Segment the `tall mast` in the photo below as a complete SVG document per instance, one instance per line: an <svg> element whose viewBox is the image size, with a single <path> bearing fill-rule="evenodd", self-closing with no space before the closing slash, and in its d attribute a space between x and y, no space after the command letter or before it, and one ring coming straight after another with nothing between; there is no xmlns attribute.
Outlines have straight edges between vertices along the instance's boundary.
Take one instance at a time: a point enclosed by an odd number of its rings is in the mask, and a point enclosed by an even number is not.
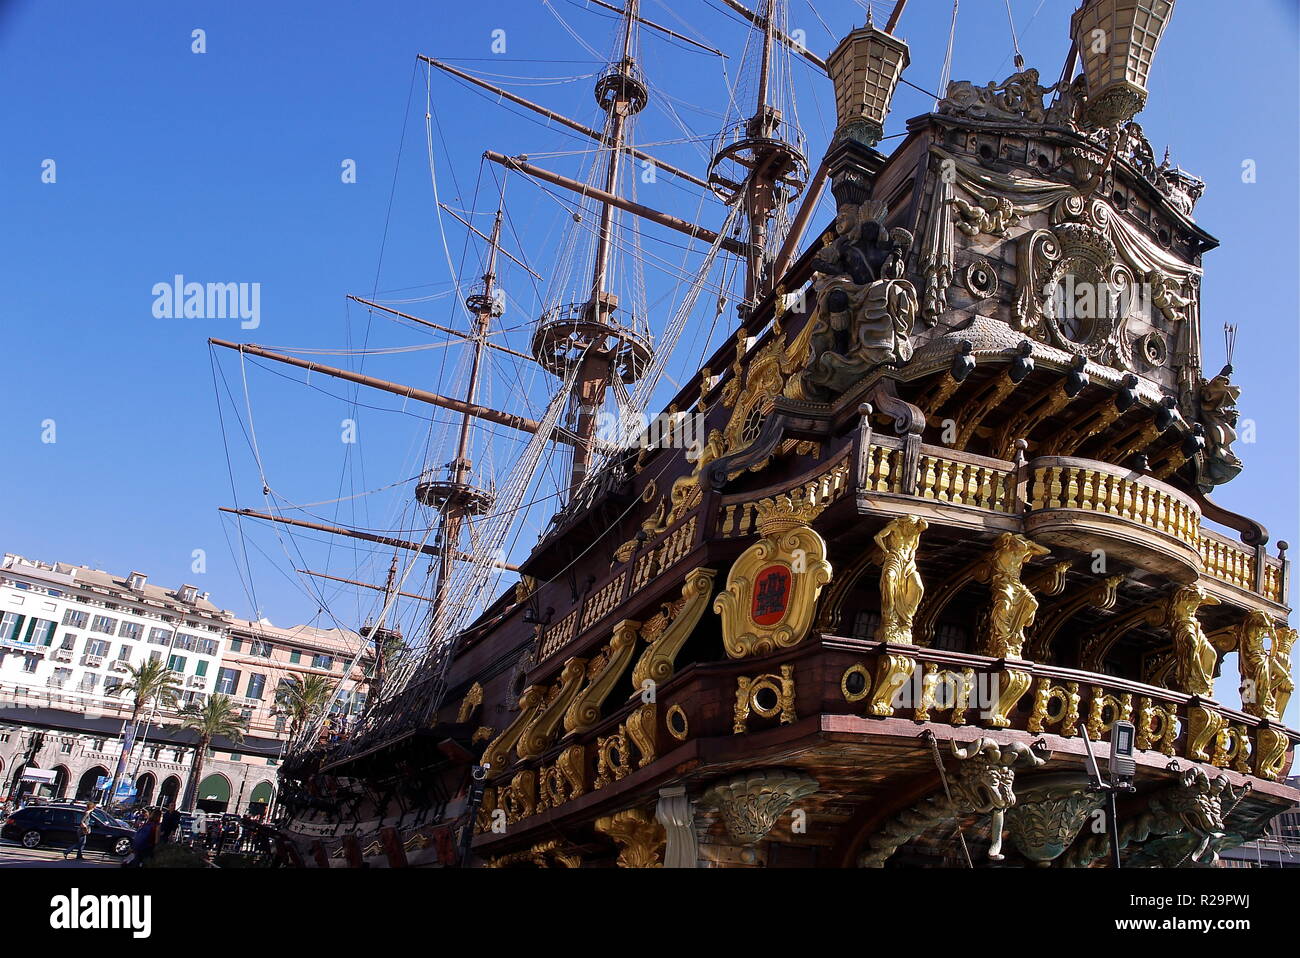
<svg viewBox="0 0 1300 958"><path fill-rule="evenodd" d="M721 132L709 170L710 187L727 203L741 201L748 222L749 244L745 294L746 305L751 306L772 289L768 235L768 224L778 206L788 203L800 193L808 179L808 162L796 144L788 141L792 132L779 107L772 103L773 46L778 39L789 46L793 41L777 29L778 0L765 0L761 15L755 15L734 0L726 0L729 6L743 13L762 33L754 114Z"/></svg>
<svg viewBox="0 0 1300 958"><path fill-rule="evenodd" d="M416 498L424 504L440 511L440 527L437 540L438 562L433 607L435 615L443 603L456 560L461 557L459 542L466 517L487 512L495 500L493 492L476 487L470 481L473 463L469 455L471 413L464 412L460 423L456 456L447 466L447 478L441 479L427 469L416 488ZM485 273L466 299L466 307L474 315L472 364L464 401L466 409L476 407L483 356L492 320L501 315L503 311L496 281L496 268L504 206L504 181L490 239Z"/></svg>
<svg viewBox="0 0 1300 958"><path fill-rule="evenodd" d="M634 30L639 18L639 0L630 0L624 5L619 57L595 83L595 98L607 115L601 140L607 151L600 193L593 193L601 209L590 285L584 302L555 304L540 317L533 339L534 356L545 369L566 380L573 375L567 422L575 437L569 484L570 500L586 478L596 441L597 419L613 374L626 383L638 379L652 352L647 328L642 330L643 318L617 319L618 298L610 289L611 255L621 162L630 118L645 108L649 90L639 78L633 54Z"/></svg>

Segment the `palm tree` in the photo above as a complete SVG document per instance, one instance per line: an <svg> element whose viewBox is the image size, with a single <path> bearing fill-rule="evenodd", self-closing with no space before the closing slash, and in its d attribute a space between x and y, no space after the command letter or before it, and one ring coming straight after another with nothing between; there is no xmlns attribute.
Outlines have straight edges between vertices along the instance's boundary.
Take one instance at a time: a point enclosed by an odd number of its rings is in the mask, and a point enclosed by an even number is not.
<svg viewBox="0 0 1300 958"><path fill-rule="evenodd" d="M119 692L133 696L133 705L128 727L132 730L132 739L137 733L140 716L149 705L155 702L165 708L172 708L176 705L180 681L175 672L161 658L144 660L140 665L129 668L129 678L117 688ZM119 757L109 795L111 801L116 792L118 782L126 770L129 759L129 750L124 746Z"/></svg>
<svg viewBox="0 0 1300 958"><path fill-rule="evenodd" d="M276 705L291 718L288 741L294 743L301 732L326 706L334 694L335 685L325 676L311 674L301 678L296 678L283 682L276 693Z"/></svg>
<svg viewBox="0 0 1300 958"><path fill-rule="evenodd" d="M198 732L199 740L194 757L182 807L186 811L193 811L196 800L206 753L214 738L221 736L235 743L242 741L246 721L235 709L229 695L215 694L201 706L191 703L182 708L178 714L183 728Z"/></svg>

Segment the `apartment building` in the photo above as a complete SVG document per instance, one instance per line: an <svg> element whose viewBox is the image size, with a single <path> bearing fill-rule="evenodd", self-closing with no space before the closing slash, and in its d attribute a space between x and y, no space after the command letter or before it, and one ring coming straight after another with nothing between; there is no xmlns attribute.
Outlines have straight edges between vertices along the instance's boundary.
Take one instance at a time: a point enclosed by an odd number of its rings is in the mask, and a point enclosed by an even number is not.
<svg viewBox="0 0 1300 958"><path fill-rule="evenodd" d="M219 692L235 697L250 725L242 742L214 741L197 790L198 804L208 810L259 811L272 804L276 788L276 768L287 737L287 722L275 707L275 689L296 676L327 673L339 684L336 712L350 713L364 701L366 655L352 668L363 640L355 633L302 626L289 629L238 619L189 583L172 589L153 584L140 571L121 577L83 566L42 562L7 553L0 564L0 796L38 795L54 798L93 797L102 778L112 775L120 754L122 730L133 703L121 690L130 669L148 659L164 659L180 678L180 706ZM127 773L144 804L183 796L192 762L195 735L179 728L174 710L155 709L147 718Z"/></svg>

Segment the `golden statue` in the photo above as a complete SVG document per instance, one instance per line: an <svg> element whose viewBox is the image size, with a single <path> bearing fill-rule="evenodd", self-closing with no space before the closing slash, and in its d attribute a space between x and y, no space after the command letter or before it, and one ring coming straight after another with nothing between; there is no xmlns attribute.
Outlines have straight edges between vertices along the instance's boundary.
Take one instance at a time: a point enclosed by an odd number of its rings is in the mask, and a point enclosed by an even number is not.
<svg viewBox="0 0 1300 958"><path fill-rule="evenodd" d="M1257 609L1248 613L1239 629L1238 650L1238 662L1241 681L1239 688L1243 712L1262 718L1277 717L1272 677L1272 656L1266 640L1273 638L1273 623L1269 616Z"/></svg>
<svg viewBox="0 0 1300 958"><path fill-rule="evenodd" d="M915 561L921 534L928 526L926 520L907 514L894 519L881 529L873 538L883 554L880 579L881 621L877 637L882 642L900 644L913 644L913 619L924 593L924 585Z"/></svg>
<svg viewBox="0 0 1300 958"><path fill-rule="evenodd" d="M1296 629L1280 625L1274 632L1273 648L1270 654L1271 664L1270 676L1271 688L1275 703L1276 713L1279 717L1283 715L1294 690L1294 682L1291 676L1292 668L1291 652L1298 634Z"/></svg>
<svg viewBox="0 0 1300 958"><path fill-rule="evenodd" d="M1020 658L1025 637L1024 629L1033 623L1038 604L1030 589L1021 582L1021 570L1025 564L1035 558L1049 554L1050 550L1022 536L1008 532L999 536L995 542L993 554L989 561L989 577L992 599L985 653L1000 658Z"/></svg>
<svg viewBox="0 0 1300 958"><path fill-rule="evenodd" d="M1207 594L1198 583L1179 588L1169 600L1167 622L1173 637L1181 690L1193 695L1208 696L1212 694L1214 670L1217 664L1218 654L1213 645L1206 636L1196 614L1201 605L1219 605L1218 600Z"/></svg>

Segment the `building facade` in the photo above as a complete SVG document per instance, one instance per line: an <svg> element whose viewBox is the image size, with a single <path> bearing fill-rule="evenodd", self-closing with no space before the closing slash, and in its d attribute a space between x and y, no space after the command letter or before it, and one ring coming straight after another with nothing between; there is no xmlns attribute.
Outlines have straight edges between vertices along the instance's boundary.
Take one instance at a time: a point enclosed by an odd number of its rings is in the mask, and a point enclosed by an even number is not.
<svg viewBox="0 0 1300 958"><path fill-rule="evenodd" d="M121 752L123 727L131 712L132 698L121 690L132 669L148 659L165 659L180 679L178 706L203 703L210 694L229 694L249 723L242 742L214 741L196 794L198 806L207 810L258 814L274 803L277 767L287 734L287 722L274 705L278 686L308 674L330 675L341 685L333 709L346 714L364 702L365 656L357 657L363 641L356 633L301 626L290 629L239 619L216 606L192 584L173 589L150 584L143 572L121 577L82 566L41 562L6 553L0 568L0 797L91 798L114 772ZM147 712L126 773L136 789L135 801L145 804L181 799L188 785L196 737L178 726L174 708Z"/></svg>

